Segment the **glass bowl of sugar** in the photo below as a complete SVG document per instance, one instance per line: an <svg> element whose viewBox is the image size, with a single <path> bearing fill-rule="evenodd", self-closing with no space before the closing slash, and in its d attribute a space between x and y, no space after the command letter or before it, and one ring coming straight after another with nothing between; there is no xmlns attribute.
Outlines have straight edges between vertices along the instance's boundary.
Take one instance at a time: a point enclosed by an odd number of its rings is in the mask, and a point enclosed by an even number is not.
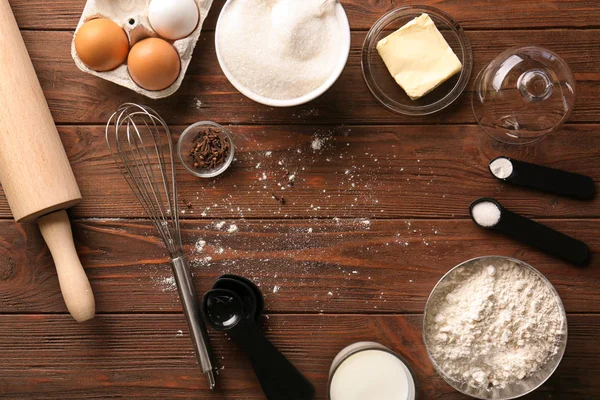
<svg viewBox="0 0 600 400"><path fill-rule="evenodd" d="M423 337L429 358L439 375L452 387L462 393L478 399L508 400L523 396L537 389L550 378L562 360L567 344L567 319L564 307L558 293L545 276L528 264L516 259L502 256L485 256L463 262L444 275L433 289L425 307L423 327Z"/></svg>
<svg viewBox="0 0 600 400"><path fill-rule="evenodd" d="M240 92L255 102L274 107L291 107L307 103L322 95L336 82L345 67L350 51L350 28L347 16L339 1L312 0L227 0L218 18L215 36L216 53L221 68L228 81Z"/></svg>
<svg viewBox="0 0 600 400"><path fill-rule="evenodd" d="M471 45L462 27L449 15L435 7L410 5L395 9L385 14L372 26L365 39L362 50L362 66L363 76L368 88L377 101L388 110L400 114L412 116L419 116L433 114L446 108L458 99L465 89L471 76L473 59ZM399 84L392 75L377 49L378 43L416 20L424 14L428 15L445 41L462 65L462 69L458 72L453 74L440 84L418 98L411 98ZM410 66L408 75L415 77L422 73L425 83L441 71L433 70L421 70L434 65L447 64L447 60L442 59L425 61L421 64L400 55L403 64ZM431 40L435 43L439 43L438 34L434 32L433 37L420 37L412 42L408 39L403 44L412 48L432 45L427 39ZM446 52L432 46L417 54L416 58L428 58L427 54L432 53L438 55Z"/></svg>

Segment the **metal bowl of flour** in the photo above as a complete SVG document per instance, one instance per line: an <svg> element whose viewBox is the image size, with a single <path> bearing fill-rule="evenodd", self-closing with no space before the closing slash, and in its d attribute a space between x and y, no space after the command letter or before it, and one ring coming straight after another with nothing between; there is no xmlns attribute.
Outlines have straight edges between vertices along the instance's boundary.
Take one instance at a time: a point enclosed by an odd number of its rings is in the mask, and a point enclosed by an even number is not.
<svg viewBox="0 0 600 400"><path fill-rule="evenodd" d="M506 400L519 398L535 390L548 380L555 371L563 358L567 342L567 318L563 304L557 292L548 279L537 270L525 262L512 258L500 256L485 256L466 261L456 266L441 278L432 291L425 307L423 325L423 337L428 356L439 375L452 387L462 393L478 399L492 400ZM467 280L470 274L474 274L487 266L497 266L507 263L527 270L536 277L548 288L561 316L556 332L554 351L540 368L536 371L515 382L502 387L490 385L486 387L475 387L463 379L457 380L444 370L436 360L432 352L432 347L434 343L433 333L434 319L439 317L436 313L436 304L443 299L455 288L462 282ZM465 360L468 364L471 360Z"/></svg>

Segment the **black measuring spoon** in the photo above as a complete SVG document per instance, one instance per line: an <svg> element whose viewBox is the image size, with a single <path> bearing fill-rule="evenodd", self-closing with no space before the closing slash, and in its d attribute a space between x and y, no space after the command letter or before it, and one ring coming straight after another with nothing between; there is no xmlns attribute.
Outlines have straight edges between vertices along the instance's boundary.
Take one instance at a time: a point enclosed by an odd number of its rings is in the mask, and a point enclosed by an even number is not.
<svg viewBox="0 0 600 400"><path fill-rule="evenodd" d="M257 304L254 292L251 289L246 283L234 279L228 278L219 278L213 286L213 289L223 289L230 290L237 294L242 300L244 304L247 314L243 315L248 318L256 319L255 312L257 308Z"/></svg>
<svg viewBox="0 0 600 400"><path fill-rule="evenodd" d="M535 247L547 253L576 265L585 265L589 259L589 249L587 245L580 241L506 209L496 200L492 198L481 198L470 204L470 213L474 222L481 227L501 232L525 244Z"/></svg>
<svg viewBox="0 0 600 400"><path fill-rule="evenodd" d="M489 165L489 169L493 176L502 181L521 186L556 194L586 200L594 199L595 191L594 181L590 177L583 175L529 163L502 156L492 160Z"/></svg>
<svg viewBox="0 0 600 400"><path fill-rule="evenodd" d="M255 373L268 400L310 400L314 399L315 390L311 383L280 353L266 337L254 319L246 317L255 313L257 309L252 309L252 304L230 289L212 289L204 295L203 309L206 320L215 330L227 332L238 344L249 357Z"/></svg>
<svg viewBox="0 0 600 400"><path fill-rule="evenodd" d="M254 295L254 299L256 303L256 311L254 317L256 321L259 321L262 314L264 310L264 298L260 290L255 283L248 279L244 277L236 275L230 274L224 274L218 278L213 286L213 289L221 288L228 289L232 290L240 294L234 287L234 283L230 280L236 281L240 284L236 288L244 287L244 290L250 290Z"/></svg>

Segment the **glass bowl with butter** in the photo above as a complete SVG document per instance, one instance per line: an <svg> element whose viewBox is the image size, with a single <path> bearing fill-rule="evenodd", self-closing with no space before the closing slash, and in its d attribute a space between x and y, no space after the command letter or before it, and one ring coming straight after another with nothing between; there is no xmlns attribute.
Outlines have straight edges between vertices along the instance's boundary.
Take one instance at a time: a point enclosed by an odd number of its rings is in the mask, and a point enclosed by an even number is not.
<svg viewBox="0 0 600 400"><path fill-rule="evenodd" d="M366 36L362 51L362 68L365 81L369 89L378 102L391 111L401 114L415 116L432 114L440 111L452 104L463 92L469 80L472 70L472 49L466 34L457 22L441 10L427 6L405 6L388 12L376 22Z"/></svg>

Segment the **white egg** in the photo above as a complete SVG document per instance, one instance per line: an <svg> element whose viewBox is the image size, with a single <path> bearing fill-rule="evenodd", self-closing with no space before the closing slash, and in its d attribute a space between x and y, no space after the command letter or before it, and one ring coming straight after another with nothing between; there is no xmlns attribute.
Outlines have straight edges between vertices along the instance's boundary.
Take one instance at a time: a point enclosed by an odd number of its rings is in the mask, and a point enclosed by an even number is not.
<svg viewBox="0 0 600 400"><path fill-rule="evenodd" d="M148 7L148 18L153 29L161 36L166 39L175 40L183 38L191 34L197 26L199 21L199 11L195 0L152 0Z"/></svg>

